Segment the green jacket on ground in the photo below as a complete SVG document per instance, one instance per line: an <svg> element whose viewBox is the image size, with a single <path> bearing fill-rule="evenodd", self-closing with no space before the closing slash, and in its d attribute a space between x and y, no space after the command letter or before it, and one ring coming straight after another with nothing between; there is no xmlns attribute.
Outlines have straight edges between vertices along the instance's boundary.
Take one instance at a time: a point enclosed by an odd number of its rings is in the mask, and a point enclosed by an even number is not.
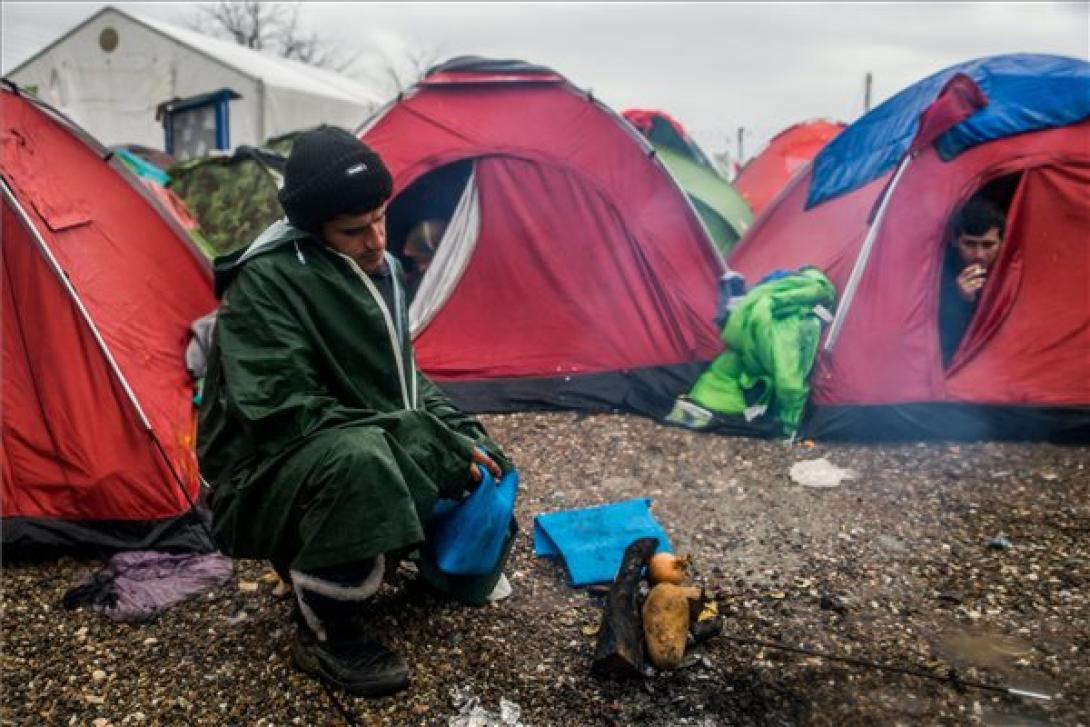
<svg viewBox="0 0 1090 727"><path fill-rule="evenodd" d="M797 431L810 390L809 375L815 359L822 323L814 311L818 304L831 311L835 298L835 289L826 276L814 267L758 285L748 292L730 316L721 334L727 350L716 359L694 385L689 397L701 406L721 414L743 416L750 407L767 406L788 435Z"/></svg>
<svg viewBox="0 0 1090 727"><path fill-rule="evenodd" d="M235 262L216 271L229 278L215 328L199 421L198 453L203 476L213 484L213 531L220 549L235 557L265 559L302 571L332 567L418 546L425 540L424 528L438 497L460 497L471 483L469 465L472 446L481 446L506 467L510 465L476 419L461 412L416 368L408 328L401 269L392 256L386 256L397 283L389 307L375 281L350 259L282 221L271 226Z"/></svg>

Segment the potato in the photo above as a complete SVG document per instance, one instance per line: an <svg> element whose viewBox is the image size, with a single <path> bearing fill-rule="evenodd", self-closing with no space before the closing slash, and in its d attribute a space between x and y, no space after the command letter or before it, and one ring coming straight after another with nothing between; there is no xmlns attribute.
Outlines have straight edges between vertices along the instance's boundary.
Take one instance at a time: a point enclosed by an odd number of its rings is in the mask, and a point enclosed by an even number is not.
<svg viewBox="0 0 1090 727"><path fill-rule="evenodd" d="M695 587L684 587L668 583L660 583L652 588L643 607L642 614L642 621L648 658L654 666L660 669L671 669L677 667L683 657L689 628L690 616L690 599L700 599L700 589Z"/></svg>
<svg viewBox="0 0 1090 727"><path fill-rule="evenodd" d="M680 557L670 553L656 553L651 559L648 566L648 578L651 584L668 583L679 585L683 582L687 574L689 559Z"/></svg>

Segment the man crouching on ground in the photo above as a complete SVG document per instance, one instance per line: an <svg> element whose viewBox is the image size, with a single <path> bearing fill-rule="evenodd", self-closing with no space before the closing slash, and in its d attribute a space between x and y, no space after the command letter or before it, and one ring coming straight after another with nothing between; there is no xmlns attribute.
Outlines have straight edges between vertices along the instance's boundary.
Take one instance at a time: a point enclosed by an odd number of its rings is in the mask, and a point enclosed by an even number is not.
<svg viewBox="0 0 1090 727"><path fill-rule="evenodd" d="M438 498L459 498L481 477L478 464L498 475L511 466L477 421L456 409L416 367L410 338L401 267L386 250L385 207L392 190L392 178L378 155L346 130L325 126L298 136L288 160L280 199L288 220L274 223L243 252L217 266L217 291L222 297L212 345L199 422L198 451L202 473L212 484L213 531L219 547L230 556L268 560L295 589L297 630L292 659L298 668L362 696L387 695L408 686L408 670L404 659L375 640L362 606L404 555L415 550L426 555L425 526ZM499 581L507 550L492 574L449 579L421 566L432 585L468 602L481 602Z"/></svg>

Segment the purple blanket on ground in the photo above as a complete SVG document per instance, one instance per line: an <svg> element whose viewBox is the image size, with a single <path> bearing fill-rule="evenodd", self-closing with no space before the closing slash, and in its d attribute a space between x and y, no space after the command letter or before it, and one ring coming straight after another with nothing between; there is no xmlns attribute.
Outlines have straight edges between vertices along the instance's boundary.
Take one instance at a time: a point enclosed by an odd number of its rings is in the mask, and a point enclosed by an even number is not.
<svg viewBox="0 0 1090 727"><path fill-rule="evenodd" d="M91 574L79 585L68 591L64 597L65 608L89 607L116 621L144 621L152 618L171 606L225 585L233 576L233 564L231 559L219 553L201 554L173 554L154 551L131 551L113 555L100 570Z"/></svg>

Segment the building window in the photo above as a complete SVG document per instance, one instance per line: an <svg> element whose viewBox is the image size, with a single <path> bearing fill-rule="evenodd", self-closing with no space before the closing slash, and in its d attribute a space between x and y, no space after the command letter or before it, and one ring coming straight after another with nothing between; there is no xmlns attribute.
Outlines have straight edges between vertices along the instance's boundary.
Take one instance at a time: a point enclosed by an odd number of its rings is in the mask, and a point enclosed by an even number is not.
<svg viewBox="0 0 1090 727"><path fill-rule="evenodd" d="M99 46L103 51L108 53L114 51L117 47L119 43L119 36L116 30L112 27L106 27L99 33Z"/></svg>
<svg viewBox="0 0 1090 727"><path fill-rule="evenodd" d="M230 146L229 101L242 97L237 92L225 88L213 92L183 99L177 98L159 105L156 116L164 126L166 152L181 160L204 156L215 150L228 150Z"/></svg>

